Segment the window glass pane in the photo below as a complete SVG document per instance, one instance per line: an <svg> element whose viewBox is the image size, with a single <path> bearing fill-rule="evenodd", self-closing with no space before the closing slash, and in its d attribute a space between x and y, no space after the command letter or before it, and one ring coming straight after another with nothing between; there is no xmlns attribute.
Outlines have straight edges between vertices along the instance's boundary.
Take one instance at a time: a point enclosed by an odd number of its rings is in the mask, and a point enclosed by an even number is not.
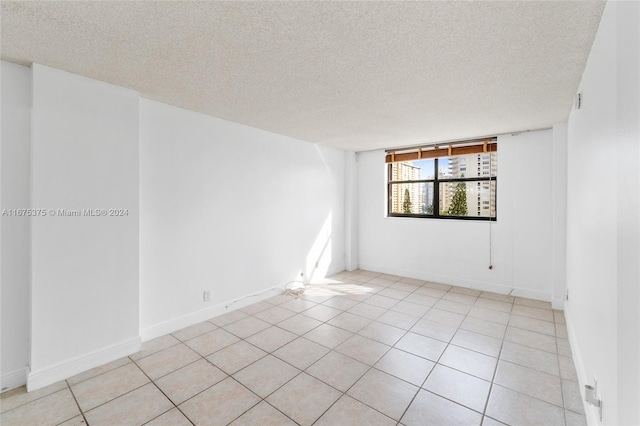
<svg viewBox="0 0 640 426"><path fill-rule="evenodd" d="M468 181L466 182L448 182L440 183L440 216L456 216L495 217L496 202L496 181Z"/></svg>
<svg viewBox="0 0 640 426"><path fill-rule="evenodd" d="M391 170L390 181L404 181L434 179L434 169L435 159L426 159L424 160L419 160L395 163L391 163Z"/></svg>
<svg viewBox="0 0 640 426"><path fill-rule="evenodd" d="M483 153L479 154L474 154L439 158L439 178L465 178L482 177L497 176L497 153Z"/></svg>
<svg viewBox="0 0 640 426"><path fill-rule="evenodd" d="M433 214L433 204L434 186L432 182L391 184L390 191L390 206L389 210L391 214Z"/></svg>

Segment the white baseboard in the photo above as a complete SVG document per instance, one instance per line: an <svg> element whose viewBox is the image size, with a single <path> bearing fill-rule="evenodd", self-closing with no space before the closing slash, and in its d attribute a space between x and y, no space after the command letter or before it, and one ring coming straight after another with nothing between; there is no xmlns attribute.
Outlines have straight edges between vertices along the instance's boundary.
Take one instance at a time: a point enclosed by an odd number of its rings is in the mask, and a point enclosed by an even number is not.
<svg viewBox="0 0 640 426"><path fill-rule="evenodd" d="M514 296L551 302L550 296L543 292L534 290L515 288L509 286L488 282L479 281L435 274L426 274L421 272L399 269L391 267L380 267L380 265L376 265L360 264L360 269L389 274L399 276L434 282L495 293L500 294L510 294Z"/></svg>
<svg viewBox="0 0 640 426"><path fill-rule="evenodd" d="M277 291L283 292L282 286L274 286L261 291L244 296L239 298L194 312L170 319L154 325L146 327L140 331L142 342L147 341L173 332L181 329L207 320L212 318L238 309L253 303L269 298L278 294Z"/></svg>
<svg viewBox="0 0 640 426"><path fill-rule="evenodd" d="M565 301L564 307L568 338L572 354L574 364L577 374L579 385L579 389L586 416L587 422L589 426L597 426L600 424L599 417L599 413L596 408L591 405L586 403L584 396L584 388L585 384L589 384L585 370L582 355L576 339L571 317L571 313L567 303Z"/></svg>
<svg viewBox="0 0 640 426"><path fill-rule="evenodd" d="M48 367L30 372L27 377L27 389L29 392L68 378L80 373L139 351L141 344L140 338L137 337L132 339L94 351L80 355Z"/></svg>
<svg viewBox="0 0 640 426"><path fill-rule="evenodd" d="M11 372L2 374L0 378L0 392L5 392L17 388L26 384L27 382L27 376L29 373L29 368L25 366L25 367L19 369Z"/></svg>
<svg viewBox="0 0 640 426"><path fill-rule="evenodd" d="M557 310L564 310L564 299L560 298L561 299L556 298L552 298L552 309Z"/></svg>

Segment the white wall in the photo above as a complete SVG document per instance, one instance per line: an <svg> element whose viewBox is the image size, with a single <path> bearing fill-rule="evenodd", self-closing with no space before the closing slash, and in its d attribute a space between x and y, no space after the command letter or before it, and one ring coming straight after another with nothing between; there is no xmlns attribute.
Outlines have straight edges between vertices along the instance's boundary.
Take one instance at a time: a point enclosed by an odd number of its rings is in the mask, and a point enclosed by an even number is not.
<svg viewBox="0 0 640 426"><path fill-rule="evenodd" d="M359 225L359 264L360 268L440 282L501 292L511 292L515 295L551 301L553 285L552 237L553 211L552 193L553 185L551 153L554 132L547 130L498 137L497 220L491 225L493 270L489 270L489 222L386 217L386 177L383 151L360 153L358 161Z"/></svg>
<svg viewBox="0 0 640 426"><path fill-rule="evenodd" d="M139 347L138 250L139 98L135 92L47 67L33 64L33 82L31 176L32 183L31 204L33 208L56 209L129 209L126 217L54 217L50 215L32 219L31 306L31 371L28 381L28 389L34 389L134 351Z"/></svg>
<svg viewBox="0 0 640 426"><path fill-rule="evenodd" d="M640 278L640 85L640 2L608 2L580 85L583 101L581 109L572 111L568 123L567 276L569 298L566 307L569 335L581 384L593 384L593 377L597 376L599 392L603 400L603 424L640 424ZM598 414L595 410L587 409L589 424L599 423Z"/></svg>
<svg viewBox="0 0 640 426"><path fill-rule="evenodd" d="M276 286L282 287L286 282L298 278L301 270L306 277L344 270L344 152L323 147L143 99L140 112L141 180L140 252L141 256L141 333L143 340L163 334L223 312L227 303L237 298ZM203 302L204 290L211 291L211 302Z"/></svg>
<svg viewBox="0 0 640 426"><path fill-rule="evenodd" d="M30 259L29 236L30 222L27 216L20 217L3 215L1 221L1 335L1 374L0 385L3 391L25 384L29 360L29 318L30 306L29 301ZM29 207L30 157L31 72L29 68L1 61L1 162L1 209L24 209Z"/></svg>

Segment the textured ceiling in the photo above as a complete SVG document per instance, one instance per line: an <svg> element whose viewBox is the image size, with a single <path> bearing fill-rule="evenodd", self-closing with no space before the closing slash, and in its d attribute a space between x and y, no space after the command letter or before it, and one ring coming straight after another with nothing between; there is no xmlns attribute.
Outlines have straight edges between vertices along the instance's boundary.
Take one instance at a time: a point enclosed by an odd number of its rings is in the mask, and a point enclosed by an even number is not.
<svg viewBox="0 0 640 426"><path fill-rule="evenodd" d="M567 119L599 22L605 2L581 1L289 2L46 1L2 2L1 53L4 60L25 64L36 62L133 89L148 98L307 141L359 151L543 128Z"/></svg>

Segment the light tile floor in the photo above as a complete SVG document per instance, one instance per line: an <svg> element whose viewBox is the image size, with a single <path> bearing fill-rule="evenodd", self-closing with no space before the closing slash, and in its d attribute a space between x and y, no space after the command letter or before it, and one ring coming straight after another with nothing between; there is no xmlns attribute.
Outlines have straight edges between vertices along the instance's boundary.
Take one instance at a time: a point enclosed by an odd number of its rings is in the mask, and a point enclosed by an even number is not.
<svg viewBox="0 0 640 426"><path fill-rule="evenodd" d="M282 294L145 343L138 353L28 394L23 387L1 395L1 425L17 425L242 425L482 425L582 425L586 422L562 312L552 310L549 303L364 271L344 272L309 287L299 299Z"/></svg>

